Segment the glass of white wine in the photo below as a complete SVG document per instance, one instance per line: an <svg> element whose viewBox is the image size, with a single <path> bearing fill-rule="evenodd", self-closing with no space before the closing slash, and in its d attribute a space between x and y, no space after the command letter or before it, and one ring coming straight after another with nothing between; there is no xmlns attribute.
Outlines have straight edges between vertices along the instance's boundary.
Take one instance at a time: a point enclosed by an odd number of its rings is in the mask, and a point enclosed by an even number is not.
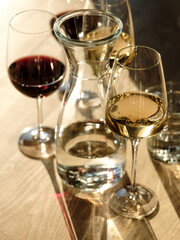
<svg viewBox="0 0 180 240"><path fill-rule="evenodd" d="M131 8L128 0L92 0L92 6L88 6L100 10L102 10L111 13L117 17L122 21L123 25L123 29L119 37L116 42L111 55L111 59L113 59L114 58L117 51L125 47L134 45L135 43L134 30L132 18Z"/></svg>
<svg viewBox="0 0 180 240"><path fill-rule="evenodd" d="M135 39L133 22L131 8L129 1L130 0L90 0L91 4L88 5L89 8L100 10L110 13L117 17L121 20L123 24L123 28L121 33L116 42L114 45L113 49L110 56L110 60L109 71L107 71L106 76L104 73L103 80L104 81L99 81L99 94L101 95L102 101L102 105L104 105L104 99L106 95L108 83L109 83L109 78L110 78L109 74L111 74L113 63L117 52L121 49L130 46L134 46L135 44ZM101 37L102 32L102 28L98 28L100 29L93 30L89 32L90 38L93 36L97 37ZM107 28L106 31L107 33Z"/></svg>
<svg viewBox="0 0 180 240"><path fill-rule="evenodd" d="M111 196L109 203L112 210L117 213L126 217L131 218L140 219L153 213L156 209L158 205L158 200L154 192L150 189L139 184L136 184L136 175L137 155L139 143L141 139L147 138L160 132L166 124L167 118L167 97L165 81L162 64L161 57L158 52L151 48L143 46L132 46L121 49L117 54L116 59L114 62L111 77L109 83L106 99L106 108L105 112L106 116L106 121L111 130L131 140L132 150L131 184L120 189Z"/></svg>

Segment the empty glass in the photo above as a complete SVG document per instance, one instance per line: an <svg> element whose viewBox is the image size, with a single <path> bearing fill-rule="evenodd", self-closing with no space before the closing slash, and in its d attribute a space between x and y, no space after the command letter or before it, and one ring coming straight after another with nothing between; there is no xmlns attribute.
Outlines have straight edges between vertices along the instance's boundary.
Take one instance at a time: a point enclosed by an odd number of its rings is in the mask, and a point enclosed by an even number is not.
<svg viewBox="0 0 180 240"><path fill-rule="evenodd" d="M149 139L148 140L148 149L150 153L153 158L154 159L160 162L170 164L179 164L180 162L180 83L178 82L167 82L167 86L168 106L168 118L166 127L158 134Z"/></svg>

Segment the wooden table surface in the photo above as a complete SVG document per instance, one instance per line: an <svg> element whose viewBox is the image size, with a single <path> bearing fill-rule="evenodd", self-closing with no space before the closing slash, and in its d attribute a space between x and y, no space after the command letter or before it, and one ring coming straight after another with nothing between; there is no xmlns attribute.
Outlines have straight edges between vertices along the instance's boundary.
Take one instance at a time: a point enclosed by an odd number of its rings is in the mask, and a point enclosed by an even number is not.
<svg viewBox="0 0 180 240"><path fill-rule="evenodd" d="M1 138L0 165L0 240L64 240L75 239L84 240L84 239L101 240L180 240L180 165L169 166L167 165L154 163L150 158L146 146L146 141L142 141L140 145L138 163L137 182L141 183L154 190L158 197L159 201L159 209L154 215L143 220L133 220L121 217L111 212L108 206L108 198L112 189L103 194L91 193L84 193L63 185L56 171L55 159L43 160L35 160L25 157L19 150L17 144L17 139L24 127L35 125L37 120L36 105L35 100L24 96L13 87L7 75L6 64L6 49L8 22L11 16L20 11L30 8L47 8L49 1L11 0L0 0L0 14L1 18L0 25L1 32L0 37L0 47L1 53L0 70L0 98L1 102L0 115L0 134ZM60 101L57 92L45 99L43 103L44 121L46 125L54 127L57 123ZM131 156L127 153L127 173L122 181L128 181L128 177L130 166L130 160Z"/></svg>

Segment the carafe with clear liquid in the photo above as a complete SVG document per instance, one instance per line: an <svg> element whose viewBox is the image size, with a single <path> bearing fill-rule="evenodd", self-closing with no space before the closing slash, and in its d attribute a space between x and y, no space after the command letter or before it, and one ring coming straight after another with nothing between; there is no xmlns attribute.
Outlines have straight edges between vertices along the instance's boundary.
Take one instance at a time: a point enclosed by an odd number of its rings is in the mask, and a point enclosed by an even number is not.
<svg viewBox="0 0 180 240"><path fill-rule="evenodd" d="M122 24L120 20L111 14L96 10L79 10L67 13L56 20L54 27L54 31L56 36L65 49L69 65L69 81L62 102L56 132L56 156L58 173L64 182L82 190L89 191L95 190L98 191L105 190L113 186L123 177L125 166L125 142L124 138L117 135L108 128L105 122L105 113L104 106L106 89L110 75L109 59L115 43L122 30Z"/></svg>

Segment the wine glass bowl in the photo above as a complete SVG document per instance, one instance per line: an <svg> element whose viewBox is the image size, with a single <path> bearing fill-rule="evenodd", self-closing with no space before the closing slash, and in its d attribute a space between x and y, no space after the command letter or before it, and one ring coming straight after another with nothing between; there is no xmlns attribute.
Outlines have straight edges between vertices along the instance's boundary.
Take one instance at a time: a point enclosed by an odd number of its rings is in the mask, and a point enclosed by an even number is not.
<svg viewBox="0 0 180 240"><path fill-rule="evenodd" d="M111 71L116 53L121 49L129 46L133 46L135 43L134 29L131 10L131 7L128 0L93 0L91 1L92 5L89 5L89 8L91 8L104 11L110 13L115 16L119 18L122 22L123 26L123 28L120 35L116 41L116 42L111 53L110 60L110 64L109 73L111 73ZM107 76L103 81L100 88L100 93L102 97L102 99L104 99L107 91L109 76ZM95 33L99 35L99 32Z"/></svg>
<svg viewBox="0 0 180 240"><path fill-rule="evenodd" d="M117 54L113 67L110 82L108 87L106 103L106 122L110 129L118 134L130 139L132 146L132 159L131 180L131 184L113 194L109 202L111 209L117 213L130 218L137 218L139 219L149 215L157 209L158 202L157 198L153 191L146 187L136 183L136 174L137 152L140 140L146 138L150 137L160 132L166 124L167 116L167 96L163 69L160 54L156 51L154 49L143 46L131 46L120 50Z"/></svg>
<svg viewBox="0 0 180 240"><path fill-rule="evenodd" d="M18 140L19 149L20 149L22 153L29 157L37 159L49 158L53 156L55 151L54 134L54 129L49 127L44 127L42 124L42 99L45 98L55 92L61 86L65 72L65 65L66 61L63 49L61 49L53 34L53 29L51 25L52 19L56 19L56 16L47 11L39 10L27 10L29 11L24 11L17 14L10 20L8 33L7 56L7 69L10 80L13 85L18 91L27 96L37 100L38 118L38 127L28 127L24 129Z"/></svg>
<svg viewBox="0 0 180 240"><path fill-rule="evenodd" d="M114 58L117 51L125 47L129 46L134 45L135 40L134 37L134 29L133 25L132 16L130 5L128 0L113 0L115 1L109 0L103 0L105 1L99 0L92 0L93 8L111 13L117 17L122 21L123 25L123 29L119 37L116 42L111 55L111 58Z"/></svg>

